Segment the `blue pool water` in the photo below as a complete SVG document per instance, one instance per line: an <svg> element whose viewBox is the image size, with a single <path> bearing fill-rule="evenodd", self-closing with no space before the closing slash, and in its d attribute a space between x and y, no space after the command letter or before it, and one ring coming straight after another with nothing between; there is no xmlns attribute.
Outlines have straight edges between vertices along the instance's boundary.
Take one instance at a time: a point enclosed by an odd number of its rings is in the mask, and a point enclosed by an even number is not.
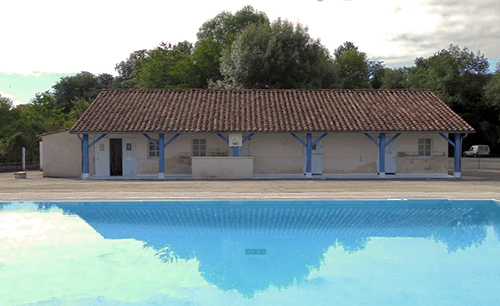
<svg viewBox="0 0 500 306"><path fill-rule="evenodd" d="M500 205L493 201L398 200L390 201L166 202L94 202L0 203L0 305L365 305L500 305Z"/></svg>

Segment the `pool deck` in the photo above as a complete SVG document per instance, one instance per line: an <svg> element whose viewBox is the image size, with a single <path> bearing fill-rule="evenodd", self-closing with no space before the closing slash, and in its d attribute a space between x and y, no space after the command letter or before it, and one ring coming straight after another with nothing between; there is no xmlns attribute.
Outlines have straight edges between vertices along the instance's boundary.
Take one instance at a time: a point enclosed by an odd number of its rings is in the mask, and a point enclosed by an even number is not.
<svg viewBox="0 0 500 306"><path fill-rule="evenodd" d="M212 180L208 181L184 180L151 181L147 180L89 180L54 178L44 178L41 171L28 171L26 179L15 179L13 173L0 173L0 201L41 201L45 200L56 201L83 200L173 200L260 199L366 199L431 198L468 199L491 199L500 200L500 167L493 167L479 170L466 164L471 161L465 160L462 179L402 179L398 180L390 179L364 180L366 179L300 180Z"/></svg>

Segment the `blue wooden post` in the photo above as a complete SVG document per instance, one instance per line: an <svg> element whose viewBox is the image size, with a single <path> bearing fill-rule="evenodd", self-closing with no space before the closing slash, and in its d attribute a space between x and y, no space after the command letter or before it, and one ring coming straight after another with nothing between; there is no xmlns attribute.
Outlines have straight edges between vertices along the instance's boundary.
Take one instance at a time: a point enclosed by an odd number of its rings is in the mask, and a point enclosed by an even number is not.
<svg viewBox="0 0 500 306"><path fill-rule="evenodd" d="M238 155L238 147L236 146L231 147L233 148L233 157L237 157Z"/></svg>
<svg viewBox="0 0 500 306"><path fill-rule="evenodd" d="M306 136L306 149L307 153L306 166L306 177L312 177L312 133L307 133Z"/></svg>
<svg viewBox="0 0 500 306"><path fill-rule="evenodd" d="M461 165L462 143L461 134L459 133L455 133L454 136L455 143L454 150L454 177L457 178L461 178Z"/></svg>
<svg viewBox="0 0 500 306"><path fill-rule="evenodd" d="M82 179L88 179L89 177L89 135L87 134L83 134L82 153L82 166L83 164L82 171Z"/></svg>
<svg viewBox="0 0 500 306"><path fill-rule="evenodd" d="M384 133L380 133L379 155L379 176L381 177L385 177L385 155L386 141L385 143L386 138L386 134Z"/></svg>
<svg viewBox="0 0 500 306"><path fill-rule="evenodd" d="M164 141L164 133L160 133L159 136L159 145L158 143L159 151L159 171L158 178L164 178L164 152L165 148Z"/></svg>

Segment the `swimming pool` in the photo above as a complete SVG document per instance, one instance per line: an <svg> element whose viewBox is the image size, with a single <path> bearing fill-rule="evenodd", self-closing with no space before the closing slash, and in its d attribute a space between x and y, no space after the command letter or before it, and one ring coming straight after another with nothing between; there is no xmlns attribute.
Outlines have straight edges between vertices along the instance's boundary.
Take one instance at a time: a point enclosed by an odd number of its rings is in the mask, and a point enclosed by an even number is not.
<svg viewBox="0 0 500 306"><path fill-rule="evenodd" d="M304 305L490 305L500 303L500 265L500 205L494 201L399 200L395 201L283 201L137 202L78 202L0 203L0 305Z"/></svg>

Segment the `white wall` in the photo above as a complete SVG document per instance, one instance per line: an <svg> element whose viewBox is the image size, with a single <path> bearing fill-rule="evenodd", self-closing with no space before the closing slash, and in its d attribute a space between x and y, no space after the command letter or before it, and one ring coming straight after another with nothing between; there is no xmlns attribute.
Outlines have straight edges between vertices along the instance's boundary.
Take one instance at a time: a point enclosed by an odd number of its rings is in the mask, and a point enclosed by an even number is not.
<svg viewBox="0 0 500 306"><path fill-rule="evenodd" d="M409 133L407 134L402 134L398 139L398 173L402 173L406 174L411 173L425 174L448 173L448 142L437 133ZM428 158L423 158L418 156L418 138L432 138L432 157Z"/></svg>
<svg viewBox="0 0 500 306"><path fill-rule="evenodd" d="M323 140L323 174L348 174L377 173L378 147L362 133L329 133ZM293 137L288 133L275 134L271 133L256 133L248 142L249 156L253 157L253 174L303 174L303 146ZM447 162L448 143L437 133L404 133L396 139L398 151L397 173L406 174L423 174L448 173ZM165 174L191 174L191 161L192 139L197 138L205 138L207 142L207 156L228 156L228 145L215 134L206 134L182 134L165 149ZM158 158L148 158L147 146L149 141L141 134L115 134L105 137L106 141L110 138L132 137L136 139L137 147L138 175L148 174L153 175L158 174ZM418 138L431 138L433 145L433 156L429 158L418 157ZM80 141L75 135L70 135L77 140L78 161L74 161L80 172L81 157L79 149ZM94 159L93 150L91 150L90 158L91 172L95 171L93 164ZM295 133L299 137L305 141L306 133ZM313 133L313 141L317 139L323 133ZM165 134L165 141L169 140L174 134ZM151 138L158 139L158 134L148 134ZM370 133L374 138L378 139L378 133ZM395 134L387 133L387 141ZM90 140L94 139L100 135L91 135ZM245 138L250 133L242 133ZM226 132L224 136L229 137Z"/></svg>
<svg viewBox="0 0 500 306"><path fill-rule="evenodd" d="M76 178L81 176L82 165L81 146L81 142L77 135L71 134L67 131L62 131L44 135L42 135L44 164L43 167L43 177L74 177Z"/></svg>
<svg viewBox="0 0 500 306"><path fill-rule="evenodd" d="M325 174L367 173L377 173L377 165L378 147L368 138L364 134L358 133L329 133L323 140L324 170ZM315 140L317 137L313 137Z"/></svg>

